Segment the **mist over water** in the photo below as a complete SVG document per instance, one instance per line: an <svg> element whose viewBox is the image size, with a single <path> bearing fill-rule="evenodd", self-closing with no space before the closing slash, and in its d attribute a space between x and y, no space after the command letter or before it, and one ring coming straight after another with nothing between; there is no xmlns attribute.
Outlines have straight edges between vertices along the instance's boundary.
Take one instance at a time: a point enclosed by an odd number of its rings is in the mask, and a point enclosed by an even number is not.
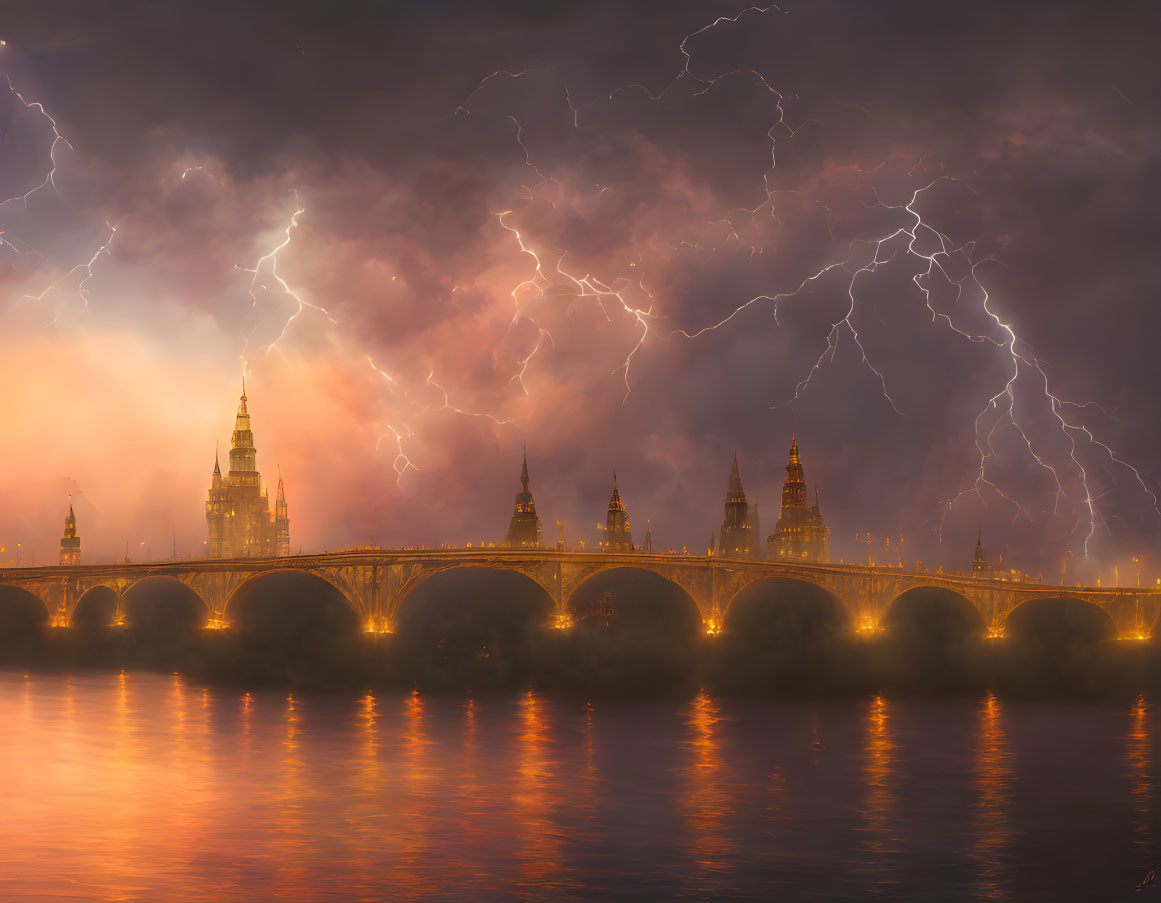
<svg viewBox="0 0 1161 903"><path fill-rule="evenodd" d="M720 636L706 636L697 608L685 592L654 574L626 568L602 572L576 589L569 603L567 629L556 629L557 617L547 592L517 573L464 567L435 575L406 596L392 618L391 634L365 634L361 619L333 586L308 574L272 573L243 588L230 606L230 630L206 630L206 609L189 589L164 577L142 581L125 594L119 616L112 592L94 591L81 600L70 628L51 628L39 600L11 588L0 587L0 665L39 669L154 670L247 688L326 689L393 689L455 694L515 693L530 688L586 698L629 695L689 698L701 689L733 696L772 697L856 696L868 693L1003 695L1128 698L1161 689L1161 643L1116 639L1109 618L1097 607L1066 598L1028 603L1011 613L1003 638L987 638L980 615L965 599L943 590L912 590L893 602L876 630L858 630L844 605L815 586L784 579L761 580L740 593L725 612Z"/></svg>

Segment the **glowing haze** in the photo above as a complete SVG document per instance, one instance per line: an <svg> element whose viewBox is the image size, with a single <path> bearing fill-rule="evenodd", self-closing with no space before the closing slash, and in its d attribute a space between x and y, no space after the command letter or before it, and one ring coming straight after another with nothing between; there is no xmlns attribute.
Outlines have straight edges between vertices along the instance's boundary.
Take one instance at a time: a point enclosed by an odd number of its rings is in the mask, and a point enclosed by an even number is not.
<svg viewBox="0 0 1161 903"><path fill-rule="evenodd" d="M1152 580L1161 454L1156 351L1161 130L1156 9L1145 5L860 3L624 3L346 5L339 15L317 4L143 3L18 3L4 24L0 124L0 404L0 560L52 561L71 492L88 560L201 553L215 442L227 443L244 370L264 478L286 477L295 549L478 542L503 536L527 439L533 492L550 538L560 517L569 543L595 540L616 468L638 539L652 518L655 547L702 549L719 522L732 451L738 449L745 488L772 529L791 431L797 430L809 481L818 480L835 558L866 558L865 536L903 538L904 560L964 567L981 521L989 551L1028 571L1055 577L1070 550L1092 577L1138 557Z"/></svg>

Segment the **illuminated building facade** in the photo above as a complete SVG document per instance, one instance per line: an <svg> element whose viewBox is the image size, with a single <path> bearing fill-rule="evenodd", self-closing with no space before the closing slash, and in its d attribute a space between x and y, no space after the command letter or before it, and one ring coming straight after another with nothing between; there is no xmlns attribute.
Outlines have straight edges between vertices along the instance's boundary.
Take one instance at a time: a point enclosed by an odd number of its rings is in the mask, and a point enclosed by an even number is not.
<svg viewBox="0 0 1161 903"><path fill-rule="evenodd" d="M289 555L289 520L283 482L280 475L275 510L271 513L268 495L262 488L260 475L256 467L256 454L244 383L231 440L229 473L223 478L217 454L206 505L208 531L207 556L213 558L282 557Z"/></svg>
<svg viewBox="0 0 1161 903"><path fill-rule="evenodd" d="M529 480L526 451L525 449L521 477L522 490L516 494L515 505L505 543L508 547L519 548L539 548L541 544L541 524L536 512L534 501L529 489Z"/></svg>
<svg viewBox="0 0 1161 903"><path fill-rule="evenodd" d="M603 550L618 552L633 551L634 547L632 541L630 523L626 509L619 494L616 472L614 470L614 486L608 509L604 537L600 545Z"/></svg>
<svg viewBox="0 0 1161 903"><path fill-rule="evenodd" d="M753 534L750 519L750 509L741 483L736 451L735 453L725 501L725 517L718 535L718 555L731 558L747 558L751 556Z"/></svg>
<svg viewBox="0 0 1161 903"><path fill-rule="evenodd" d="M60 552L59 563L63 566L81 564L81 540L76 531L76 520L72 505L70 501L69 512L65 520L64 529L60 545Z"/></svg>
<svg viewBox="0 0 1161 903"><path fill-rule="evenodd" d="M816 492L815 505L807 506L804 474L795 437L793 437L788 462L786 466L787 476L783 491L780 515L774 532L767 539L767 558L784 558L824 563L829 561L828 545L829 530L821 516Z"/></svg>

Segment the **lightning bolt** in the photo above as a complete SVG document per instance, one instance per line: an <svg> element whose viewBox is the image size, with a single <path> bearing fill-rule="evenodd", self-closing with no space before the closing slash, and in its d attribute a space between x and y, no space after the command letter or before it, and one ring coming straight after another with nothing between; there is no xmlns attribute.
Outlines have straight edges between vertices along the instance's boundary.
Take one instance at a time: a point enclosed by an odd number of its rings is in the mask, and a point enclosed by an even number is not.
<svg viewBox="0 0 1161 903"><path fill-rule="evenodd" d="M273 350L284 337L290 325L308 308L319 312L332 323L336 322L326 309L310 302L294 291L277 270L278 255L289 245L294 231L298 226L299 217L306 211L300 204L291 217L283 232L281 241L258 260L252 268L235 265L235 269L253 274L247 289L254 309L258 305L259 291L270 292L270 286L261 280L264 273L274 280L281 292L293 299L298 308L284 323L278 335L266 348L266 352ZM183 180L190 170L188 169L182 175Z"/></svg>
<svg viewBox="0 0 1161 903"><path fill-rule="evenodd" d="M88 306L88 292L84 286L94 277L94 267L100 257L109 254L109 248L117 231L116 227L110 223L106 222L106 226L109 230L108 238L98 248L87 261L77 264L51 283L37 295L25 295L22 300L30 300L34 302L41 302L59 286L83 271L85 275L81 278L76 287L76 291L86 307Z"/></svg>
<svg viewBox="0 0 1161 903"><path fill-rule="evenodd" d="M28 199L34 194L46 187L56 188L55 180L57 165L56 155L61 144L72 150L73 146L60 132L55 118L48 113L40 101L27 101L22 93L16 90L12 84L10 77L5 76L10 93L17 98L26 109L36 111L49 123L53 136L49 149L49 168L42 182L30 189L22 195L11 197L0 203L0 208L18 200L27 208ZM0 47L5 45L0 41Z"/></svg>
<svg viewBox="0 0 1161 903"><path fill-rule="evenodd" d="M855 343L862 365L873 375L885 400L897 415L904 413L889 390L886 372L872 360L853 320L862 288L881 266L902 256L920 264L912 278L932 318L968 342L988 342L1006 357L1009 372L975 418L975 446L980 459L970 484L944 503L937 533L941 542L945 519L962 496L973 493L986 503L983 491L989 489L1016 509L1016 517L1033 518L1027 508L989 477L989 464L996 459L994 436L1001 425L1014 429L1031 460L1051 476L1055 489L1054 515L1068 499L1064 471L1079 482L1080 507L1085 513L1085 556L1100 521L1097 500L1077 437L1106 455L1111 464L1128 470L1160 518L1159 499L1140 471L1094 435L1086 425L1065 415L1067 410L1083 411L1092 402L1081 404L1059 397L1051 388L1047 372L1031 346L997 310L977 270L991 258L974 260L974 243L955 245L945 234L924 220L916 206L923 195L941 182L950 181L975 191L961 180L941 174L915 189L905 205L886 205L875 195L875 207L902 211L910 222L873 239L852 241L844 258L824 265L791 290L752 297L717 322L695 331L677 330L659 336L665 340L679 335L689 341L730 324L740 313L757 304L771 304L776 322L780 304L831 273L844 273L846 310L829 328L823 350L781 405L792 405L807 390L822 367L833 362L843 338ZM623 283L607 284L593 275L573 276L561 268L564 252L558 257L552 279L525 235L504 220L511 210L498 214L500 225L514 236L520 253L531 258L535 271L513 289L514 315L507 334L524 318L519 296L530 291L542 294L558 277L602 304L613 297L642 329L622 367L628 400L630 366L649 334L654 307L642 308L626 302ZM771 172L777 164L778 130L785 130L791 140L803 127L823 124L811 118L794 129L787 122L783 95L757 70L742 67L711 75L696 73L690 41L724 24L737 24L745 15L787 14L776 5L747 7L733 16L721 16L685 36L678 46L683 63L677 77L656 95L640 84L615 88L604 100L612 100L621 91L638 88L656 101L686 78L697 85L691 95L703 95L728 76L745 74L775 98L776 119L766 132L771 144ZM1030 382L1068 445L1062 464L1048 459L1016 412L1017 387ZM982 334L961 328L950 314L935 309L927 281L938 275L955 287L954 310L969 289L979 295L978 307L995 329L995 334ZM755 218L761 211L775 218L776 196L767 173L764 201L744 212ZM532 358L550 336L533 320L541 335L514 377L527 394L525 375ZM562 85L563 97L577 129L584 106L575 105L567 85ZM517 126L516 139L528 165L545 181L523 140L519 122L510 116ZM483 79L471 96L498 75L523 76L528 70L516 74L501 70ZM966 276L953 274L950 263L958 258L967 263ZM935 238L936 249L925 253L920 238ZM834 98L836 103L873 115L864 107ZM732 224L726 239L741 240ZM870 254L860 259L861 250L870 247ZM828 231L831 211L825 209ZM761 251L751 246L751 258ZM531 200L536 193L525 186Z"/></svg>

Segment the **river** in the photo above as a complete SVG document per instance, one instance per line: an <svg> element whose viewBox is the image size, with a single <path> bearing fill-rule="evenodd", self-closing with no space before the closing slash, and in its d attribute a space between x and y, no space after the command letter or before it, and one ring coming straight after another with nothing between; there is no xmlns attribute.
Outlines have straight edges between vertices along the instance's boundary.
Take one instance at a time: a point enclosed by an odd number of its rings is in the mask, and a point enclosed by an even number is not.
<svg viewBox="0 0 1161 903"><path fill-rule="evenodd" d="M198 686L176 675L0 673L0 900L129 900L638 899L1113 900L1131 896L1135 884L1157 860L1158 712L1148 699L1078 704L974 698L757 702L696 695L681 700L583 701L531 693L476 699L406 694L292 695Z"/></svg>

